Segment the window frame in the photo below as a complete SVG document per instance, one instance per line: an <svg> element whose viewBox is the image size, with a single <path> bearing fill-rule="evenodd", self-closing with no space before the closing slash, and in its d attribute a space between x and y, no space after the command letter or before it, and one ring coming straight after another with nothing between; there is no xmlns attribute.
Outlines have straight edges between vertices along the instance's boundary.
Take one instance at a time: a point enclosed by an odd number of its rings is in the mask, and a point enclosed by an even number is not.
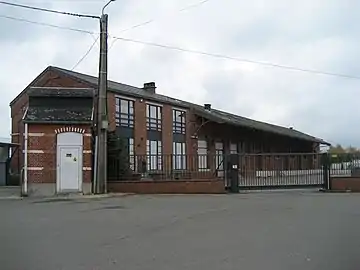
<svg viewBox="0 0 360 270"><path fill-rule="evenodd" d="M120 97L115 97L115 118L116 126L119 127L123 127L134 128L135 119L135 115L134 100L124 98ZM126 102L127 104L126 112L123 112L122 105L123 102Z"/></svg>
<svg viewBox="0 0 360 270"><path fill-rule="evenodd" d="M147 167L147 171L162 171L163 166L162 149L162 141L160 140L147 140L146 143L146 153ZM152 143L155 143L155 153L153 153L153 148Z"/></svg>
<svg viewBox="0 0 360 270"><path fill-rule="evenodd" d="M204 139L198 139L197 144L198 165L198 171L206 171L210 170L209 162L208 149L208 141ZM200 142L204 142L204 145L206 146L200 146ZM198 150L204 150L204 153L199 153L200 151Z"/></svg>
<svg viewBox="0 0 360 270"><path fill-rule="evenodd" d="M186 149L186 142L173 142L173 151L172 166L173 170L186 170L187 168ZM178 153L179 148L177 147L180 146L180 153Z"/></svg>
<svg viewBox="0 0 360 270"><path fill-rule="evenodd" d="M147 130L150 131L162 131L162 106L147 103L146 106L146 122ZM152 115L152 108L154 108L156 109L155 114L155 116Z"/></svg>
<svg viewBox="0 0 360 270"><path fill-rule="evenodd" d="M173 133L178 134L185 134L186 132L186 111L177 109L173 109L172 111L173 129ZM177 115L178 114L180 115ZM178 121L179 120L181 121Z"/></svg>

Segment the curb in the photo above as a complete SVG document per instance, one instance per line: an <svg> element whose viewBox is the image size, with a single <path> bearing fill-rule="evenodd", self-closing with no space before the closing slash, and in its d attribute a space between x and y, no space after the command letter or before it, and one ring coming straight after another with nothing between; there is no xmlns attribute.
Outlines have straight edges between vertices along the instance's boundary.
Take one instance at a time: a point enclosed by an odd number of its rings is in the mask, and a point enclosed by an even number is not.
<svg viewBox="0 0 360 270"><path fill-rule="evenodd" d="M85 195L77 194L57 195L53 196L41 197L26 197L29 199L34 199L48 201L66 201L86 199L86 200L99 199L107 198L124 197L129 196L134 194L126 193L109 193L107 194L91 194Z"/></svg>
<svg viewBox="0 0 360 270"><path fill-rule="evenodd" d="M320 189L319 192L328 193L355 193L350 190L334 190Z"/></svg>
<svg viewBox="0 0 360 270"><path fill-rule="evenodd" d="M21 200L24 198L20 196L7 196L5 197L0 197L0 200Z"/></svg>

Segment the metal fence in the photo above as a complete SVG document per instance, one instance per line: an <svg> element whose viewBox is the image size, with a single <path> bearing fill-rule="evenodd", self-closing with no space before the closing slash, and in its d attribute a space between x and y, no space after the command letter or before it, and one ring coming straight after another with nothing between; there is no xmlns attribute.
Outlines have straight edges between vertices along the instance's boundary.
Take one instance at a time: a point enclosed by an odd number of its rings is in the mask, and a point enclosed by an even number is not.
<svg viewBox="0 0 360 270"><path fill-rule="evenodd" d="M281 153L279 154L251 154L239 155L239 185L240 189L290 188L303 187L316 187L325 185L324 170L322 164L322 156L317 153ZM229 178L225 178L227 188L231 184Z"/></svg>
<svg viewBox="0 0 360 270"><path fill-rule="evenodd" d="M195 181L201 179L224 179L224 187L230 186L229 170L229 166L230 155L142 155L111 156L108 161L109 165L108 172L109 181L139 181L144 179L159 180L180 180ZM262 188L294 187L301 186L321 186L325 184L324 179L324 169L322 163L322 155L311 153L288 153L286 154L237 154L236 161L239 187L243 189Z"/></svg>
<svg viewBox="0 0 360 270"><path fill-rule="evenodd" d="M223 171L223 166L221 166L217 169L210 165L211 163L216 164L217 156L203 155L129 155L125 156L109 156L108 161L108 181L123 181L150 180L185 180L210 179L215 179L222 178L225 176L219 171Z"/></svg>
<svg viewBox="0 0 360 270"><path fill-rule="evenodd" d="M330 176L360 176L360 153L340 153L336 154L329 154L329 164Z"/></svg>

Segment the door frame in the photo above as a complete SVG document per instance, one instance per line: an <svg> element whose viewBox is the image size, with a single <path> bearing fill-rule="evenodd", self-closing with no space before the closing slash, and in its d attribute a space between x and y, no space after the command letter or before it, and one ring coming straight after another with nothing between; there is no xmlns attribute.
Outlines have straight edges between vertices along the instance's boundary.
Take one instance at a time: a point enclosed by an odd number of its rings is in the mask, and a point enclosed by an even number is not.
<svg viewBox="0 0 360 270"><path fill-rule="evenodd" d="M82 188L83 182L83 134L75 132L65 132L61 133L57 133L56 160L56 193L78 192L82 192L83 186ZM61 159L61 148L71 148L79 150L79 166L78 170L79 170L78 186L79 188L75 190L62 190L60 185L61 177L60 169Z"/></svg>

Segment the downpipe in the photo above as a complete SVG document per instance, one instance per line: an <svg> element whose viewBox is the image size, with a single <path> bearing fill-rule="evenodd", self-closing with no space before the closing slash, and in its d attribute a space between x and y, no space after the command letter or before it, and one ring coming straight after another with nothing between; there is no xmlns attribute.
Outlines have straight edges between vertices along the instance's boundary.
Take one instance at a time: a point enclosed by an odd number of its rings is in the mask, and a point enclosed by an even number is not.
<svg viewBox="0 0 360 270"><path fill-rule="evenodd" d="M22 190L23 196L28 196L28 125L26 122L25 126L25 130L24 147L24 166L21 171L22 171L21 175L23 175L23 180L24 178L23 184L23 188ZM21 178L22 180L22 177Z"/></svg>

